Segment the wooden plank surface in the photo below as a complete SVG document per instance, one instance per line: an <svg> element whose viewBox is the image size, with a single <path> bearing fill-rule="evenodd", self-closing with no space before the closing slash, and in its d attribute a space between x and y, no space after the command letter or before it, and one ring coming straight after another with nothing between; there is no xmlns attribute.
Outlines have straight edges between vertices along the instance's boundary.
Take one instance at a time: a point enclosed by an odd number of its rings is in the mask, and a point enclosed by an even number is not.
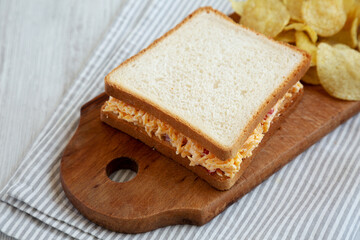
<svg viewBox="0 0 360 240"><path fill-rule="evenodd" d="M16 170L35 139L38 135L59 104L63 96L84 67L92 53L102 39L121 10L126 1L108 0L96 1L86 0L82 1L64 0L60 1L38 0L1 0L0 5L0 136L0 189L2 189ZM0 240L11 239L0 232Z"/></svg>
<svg viewBox="0 0 360 240"><path fill-rule="evenodd" d="M103 94L87 104L82 108L80 123L77 131L65 150L61 165L61 181L67 197L80 212L95 223L115 231L131 233L143 232L169 225L178 224L193 224L200 225L205 224L221 212L227 207L266 179L337 126L360 111L360 102L348 102L335 99L331 97L319 86L306 86L304 96L302 100L292 114L285 119L280 128L268 141L255 157L253 161L238 182L229 191L219 191L213 188L194 174L151 148L127 135L101 122L99 118L100 107L108 97ZM123 183L112 182L108 177L110 164L114 159L123 157L131 159L137 164L138 173L135 178L130 181Z"/></svg>

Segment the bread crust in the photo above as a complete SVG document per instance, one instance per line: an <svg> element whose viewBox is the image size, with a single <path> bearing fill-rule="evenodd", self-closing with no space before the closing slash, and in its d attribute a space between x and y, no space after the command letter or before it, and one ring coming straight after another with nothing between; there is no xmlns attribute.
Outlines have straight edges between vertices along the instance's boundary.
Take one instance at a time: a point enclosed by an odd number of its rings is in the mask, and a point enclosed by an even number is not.
<svg viewBox="0 0 360 240"><path fill-rule="evenodd" d="M109 95L136 107L166 122L186 136L196 141L200 144L204 146L218 158L224 160L235 157L237 150L241 147L257 125L260 123L263 117L280 98L305 74L310 65L310 55L304 51L303 51L285 43L279 43L299 53L303 56L303 60L299 66L284 80L280 87L275 90L272 95L265 99L262 105L249 121L247 125L239 135L240 136L232 146L225 146L208 137L202 130L189 125L189 124L158 105L149 102L149 100L142 97L128 89L111 82L111 75L118 69L134 61L139 57L155 46L165 38L176 31L193 17L200 13L205 11L209 13L212 12L239 27L241 27L253 32L254 31L247 28L236 23L230 18L222 13L209 7L204 7L198 9L187 17L176 26L137 54L126 60L108 74L105 78L105 92ZM276 41L261 34L254 32L258 35L276 42Z"/></svg>
<svg viewBox="0 0 360 240"><path fill-rule="evenodd" d="M273 120L268 131L257 148L253 152L251 157L243 159L240 169L233 178L230 178L225 176L221 176L215 173L211 174L203 167L198 165L196 166L190 166L190 161L188 158L184 158L176 154L175 148L171 146L169 142L159 140L156 136L151 137L146 133L144 128L135 125L119 118L116 114L109 112L104 112L102 107L100 117L102 121L115 128L120 130L137 139L138 139L150 147L154 148L165 156L170 158L187 168L218 190L228 190L236 183L254 158L274 132L279 128L282 121L295 107L301 100L303 93L303 88L298 93L294 94L291 98L287 98L280 107L277 115Z"/></svg>

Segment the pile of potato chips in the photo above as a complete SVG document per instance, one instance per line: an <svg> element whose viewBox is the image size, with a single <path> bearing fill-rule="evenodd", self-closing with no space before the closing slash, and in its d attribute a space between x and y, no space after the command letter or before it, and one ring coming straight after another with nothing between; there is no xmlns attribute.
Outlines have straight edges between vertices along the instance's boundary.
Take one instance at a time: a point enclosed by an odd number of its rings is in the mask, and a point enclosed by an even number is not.
<svg viewBox="0 0 360 240"><path fill-rule="evenodd" d="M234 10L240 17L240 24L262 33L279 41L283 41L294 45L310 53L312 57L310 69L302 79L306 83L316 85L321 84L326 91L332 96L338 98L346 100L360 100L360 33L359 29L360 23L360 0L252 0L242 1L230 0Z"/></svg>

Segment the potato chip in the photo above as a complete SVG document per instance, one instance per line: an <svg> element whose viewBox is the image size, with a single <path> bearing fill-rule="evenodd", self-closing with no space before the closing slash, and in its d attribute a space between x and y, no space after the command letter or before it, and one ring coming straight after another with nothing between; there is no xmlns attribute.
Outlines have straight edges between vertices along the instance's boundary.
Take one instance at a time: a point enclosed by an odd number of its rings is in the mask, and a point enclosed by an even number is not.
<svg viewBox="0 0 360 240"><path fill-rule="evenodd" d="M284 31L279 34L275 37L275 40L280 41L286 42L289 43L295 43L295 30L292 30L288 31Z"/></svg>
<svg viewBox="0 0 360 240"><path fill-rule="evenodd" d="M315 44L311 42L309 38L305 33L301 31L297 31L295 34L296 44L297 47L304 50L310 54L312 58L311 57L311 61L310 66L315 66L317 61L317 48Z"/></svg>
<svg viewBox="0 0 360 240"><path fill-rule="evenodd" d="M345 13L342 0L305 0L302 5L302 16L305 23L315 30L319 36L325 37L334 35L342 29L346 21L346 11Z"/></svg>
<svg viewBox="0 0 360 240"><path fill-rule="evenodd" d="M240 22L241 24L254 30L264 34L270 37L274 37L279 34L290 20L290 16L284 4L279 0L249 0L245 2L243 7L243 11Z"/></svg>
<svg viewBox="0 0 360 240"><path fill-rule="evenodd" d="M360 100L360 52L360 4L360 0L251 0L235 2L237 0L230 0L236 13L242 16L240 23L277 40L293 44L309 53L312 57L311 61L310 68L301 80L305 83L315 85L321 84L328 93L333 96L341 99L350 100Z"/></svg>
<svg viewBox="0 0 360 240"><path fill-rule="evenodd" d="M319 85L320 83L319 76L318 78L316 67L310 67L308 71L306 73L302 78L301 80L306 83L308 84L315 85Z"/></svg>
<svg viewBox="0 0 360 240"><path fill-rule="evenodd" d="M348 12L347 11L348 18L354 19L355 18L360 18L360 1L355 1Z"/></svg>
<svg viewBox="0 0 360 240"><path fill-rule="evenodd" d="M290 14L291 19L298 20L296 21L301 21L302 19L301 8L303 0L285 0L283 1L288 10Z"/></svg>
<svg viewBox="0 0 360 240"><path fill-rule="evenodd" d="M345 51L350 48L346 45L344 44L335 44L330 46L332 46L332 47L337 49L340 50L345 50Z"/></svg>
<svg viewBox="0 0 360 240"><path fill-rule="evenodd" d="M355 0L343 0L344 11L347 13L351 10L354 4Z"/></svg>
<svg viewBox="0 0 360 240"><path fill-rule="evenodd" d="M240 16L242 16L243 12L243 7L245 2L243 1L230 0L232 7L233 10Z"/></svg>
<svg viewBox="0 0 360 240"><path fill-rule="evenodd" d="M310 38L313 43L316 43L317 39L318 39L317 34L310 26L306 25L303 23L292 23L288 25L284 28L285 31L293 29L297 31L306 31Z"/></svg>
<svg viewBox="0 0 360 240"><path fill-rule="evenodd" d="M345 44L352 48L356 48L358 44L357 34L358 24L358 18L352 19L349 18L341 31L334 35L328 38L327 41L334 43L340 43Z"/></svg>
<svg viewBox="0 0 360 240"><path fill-rule="evenodd" d="M321 83L325 90L332 96L346 100L360 100L360 53L343 44L338 44L334 46L324 43L320 43L318 49L317 72Z"/></svg>

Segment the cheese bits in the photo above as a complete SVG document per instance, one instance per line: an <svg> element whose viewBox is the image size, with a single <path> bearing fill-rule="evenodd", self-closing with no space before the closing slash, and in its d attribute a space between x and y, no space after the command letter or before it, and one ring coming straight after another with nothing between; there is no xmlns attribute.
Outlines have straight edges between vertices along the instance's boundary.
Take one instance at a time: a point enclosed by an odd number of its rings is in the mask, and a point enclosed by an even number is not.
<svg viewBox="0 0 360 240"><path fill-rule="evenodd" d="M183 157L187 157L190 161L190 166L200 165L205 168L211 173L215 172L221 176L224 175L231 178L240 170L240 166L243 159L251 156L254 149L258 146L265 134L269 129L273 118L277 115L279 107L286 98L291 98L293 94L299 92L303 86L298 82L287 92L283 98L279 100L271 110L258 125L237 153L235 157L224 161L219 159L206 149L193 140L185 136L166 123L156 118L152 115L134 107L124 102L112 97L106 102L103 111L106 112L111 112L117 115L118 118L134 124L143 128L150 137L156 136L160 140L168 142L176 150L176 154L179 154Z"/></svg>

